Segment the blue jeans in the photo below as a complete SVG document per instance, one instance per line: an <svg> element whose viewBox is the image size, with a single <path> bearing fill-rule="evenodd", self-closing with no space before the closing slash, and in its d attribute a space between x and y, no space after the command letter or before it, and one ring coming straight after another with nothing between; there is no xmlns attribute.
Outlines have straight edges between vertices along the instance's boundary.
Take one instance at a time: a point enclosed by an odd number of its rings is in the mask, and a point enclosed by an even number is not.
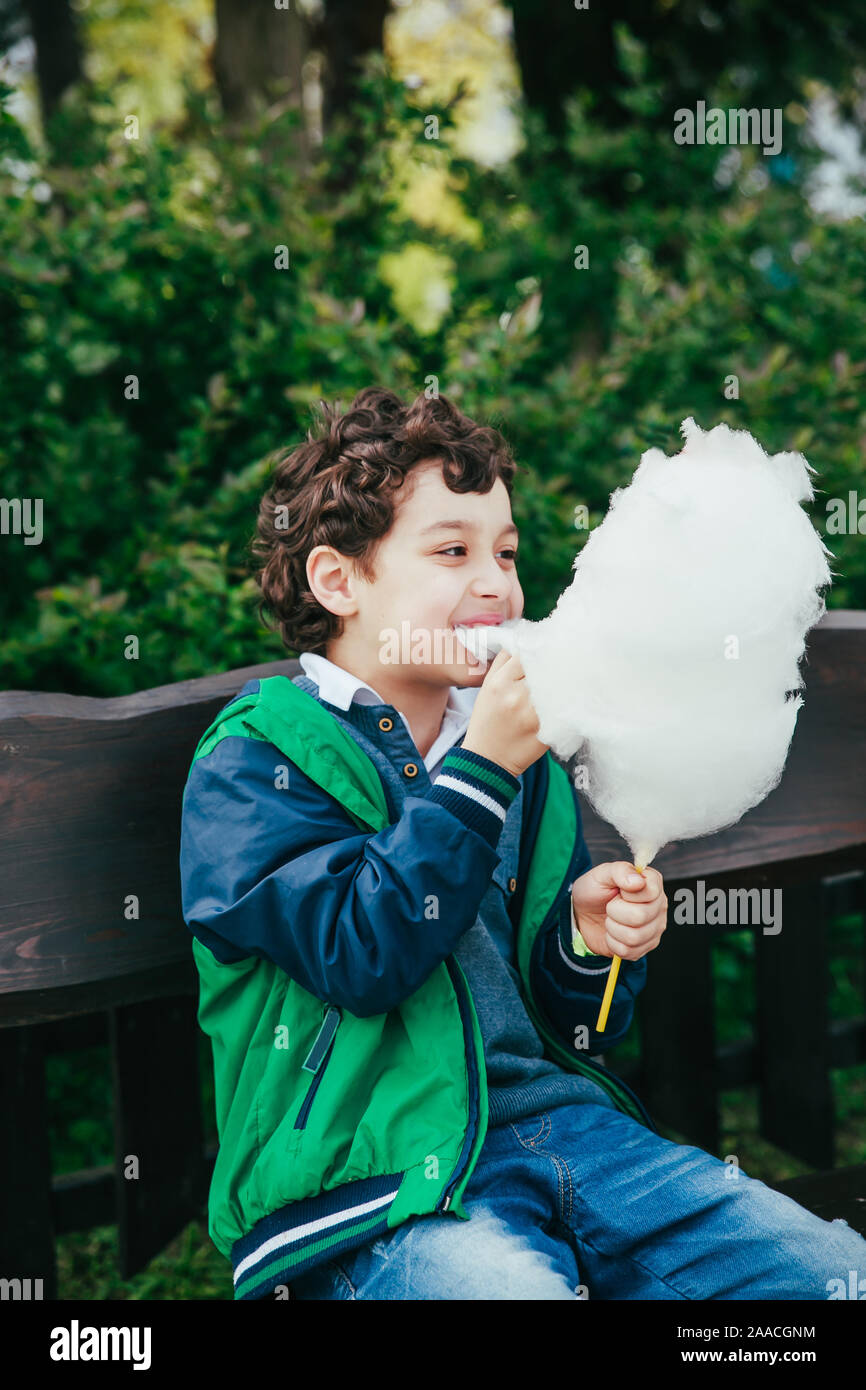
<svg viewBox="0 0 866 1390"><path fill-rule="evenodd" d="M489 1130L463 1198L470 1221L444 1214L412 1218L377 1240L299 1277L290 1287L298 1299L444 1300L541 1299L828 1299L831 1279L850 1285L849 1271L857 1270L855 1287L866 1274L866 1241L842 1220L826 1221L742 1171L733 1178L730 1166L697 1147L672 1143L616 1109L589 1102L565 1105Z"/></svg>

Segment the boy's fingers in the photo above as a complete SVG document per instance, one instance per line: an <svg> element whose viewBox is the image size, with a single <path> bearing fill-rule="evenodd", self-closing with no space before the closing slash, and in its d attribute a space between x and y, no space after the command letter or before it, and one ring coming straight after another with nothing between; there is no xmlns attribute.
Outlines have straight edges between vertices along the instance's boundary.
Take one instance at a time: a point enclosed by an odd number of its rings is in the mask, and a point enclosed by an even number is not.
<svg viewBox="0 0 866 1390"><path fill-rule="evenodd" d="M637 903L656 901L660 896L660 889L657 884L647 880L640 889L621 889L620 894L625 901Z"/></svg>
<svg viewBox="0 0 866 1390"><path fill-rule="evenodd" d="M662 894L662 877L657 871L649 867L644 870L642 876L628 861L618 861L610 866L609 878L619 889L627 902L650 902L655 900Z"/></svg>
<svg viewBox="0 0 866 1390"><path fill-rule="evenodd" d="M487 675L495 671L499 671L506 667L505 678L509 680L525 679L525 674L518 658L503 648L497 655L488 668Z"/></svg>
<svg viewBox="0 0 866 1390"><path fill-rule="evenodd" d="M609 940L615 943L612 948L616 954L621 955L625 952L643 947L656 940L664 929L660 931L657 922L652 922L640 927L630 927L609 918L606 922L606 930Z"/></svg>
<svg viewBox="0 0 866 1390"><path fill-rule="evenodd" d="M636 928L643 926L648 921L647 912L648 904L625 901L620 897L614 897L605 908L607 917L627 927ZM652 919L658 914L652 911Z"/></svg>
<svg viewBox="0 0 866 1390"><path fill-rule="evenodd" d="M615 861L597 867L605 885L639 897L645 890L647 886L647 880L636 870L634 866L626 861Z"/></svg>
<svg viewBox="0 0 866 1390"><path fill-rule="evenodd" d="M644 871L644 876L647 886L654 889L654 897L660 896L663 891L663 877L659 871L651 867L647 867Z"/></svg>
<svg viewBox="0 0 866 1390"><path fill-rule="evenodd" d="M511 657L510 653L503 649L496 654L488 669L488 674L495 669L501 668Z"/></svg>

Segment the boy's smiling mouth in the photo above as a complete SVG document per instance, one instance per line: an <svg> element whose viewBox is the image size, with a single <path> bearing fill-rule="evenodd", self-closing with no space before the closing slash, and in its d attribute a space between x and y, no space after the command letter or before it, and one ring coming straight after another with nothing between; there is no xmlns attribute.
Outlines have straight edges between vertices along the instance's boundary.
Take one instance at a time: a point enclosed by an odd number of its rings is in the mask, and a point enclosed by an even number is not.
<svg viewBox="0 0 866 1390"><path fill-rule="evenodd" d="M498 625L502 623L503 619L502 615L491 613L487 613L463 620L451 624L452 630L457 627L469 627L479 625Z"/></svg>

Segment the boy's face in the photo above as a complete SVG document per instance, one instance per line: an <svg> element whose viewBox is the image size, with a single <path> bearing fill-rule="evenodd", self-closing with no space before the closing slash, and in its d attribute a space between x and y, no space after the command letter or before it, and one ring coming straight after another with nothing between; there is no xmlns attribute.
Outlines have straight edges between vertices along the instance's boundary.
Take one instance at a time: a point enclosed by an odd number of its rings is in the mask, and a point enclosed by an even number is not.
<svg viewBox="0 0 866 1390"><path fill-rule="evenodd" d="M444 482L439 461L416 465L396 495L394 522L372 558L377 579L370 582L354 576L351 589L358 611L344 618L344 636L329 646L327 656L348 656L370 668L370 655L383 673L435 686L480 686L488 667L469 656L453 632L454 626L499 622L522 616L524 599L516 571L517 530L513 523L508 492L500 478L488 493L453 493Z"/></svg>

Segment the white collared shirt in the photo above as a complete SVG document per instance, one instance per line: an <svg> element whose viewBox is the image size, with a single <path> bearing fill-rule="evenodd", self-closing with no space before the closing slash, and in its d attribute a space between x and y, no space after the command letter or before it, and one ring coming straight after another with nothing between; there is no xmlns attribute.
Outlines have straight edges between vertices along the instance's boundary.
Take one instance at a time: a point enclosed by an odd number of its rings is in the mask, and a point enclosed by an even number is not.
<svg viewBox="0 0 866 1390"><path fill-rule="evenodd" d="M321 698L346 712L354 699L363 704L378 704L389 703L370 686L349 672L318 653L301 652L298 659L305 674L318 685ZM432 782L438 774L440 765L447 753L466 731L479 687L460 688L451 685L439 733L423 760ZM415 740L408 719L398 710L410 735Z"/></svg>

